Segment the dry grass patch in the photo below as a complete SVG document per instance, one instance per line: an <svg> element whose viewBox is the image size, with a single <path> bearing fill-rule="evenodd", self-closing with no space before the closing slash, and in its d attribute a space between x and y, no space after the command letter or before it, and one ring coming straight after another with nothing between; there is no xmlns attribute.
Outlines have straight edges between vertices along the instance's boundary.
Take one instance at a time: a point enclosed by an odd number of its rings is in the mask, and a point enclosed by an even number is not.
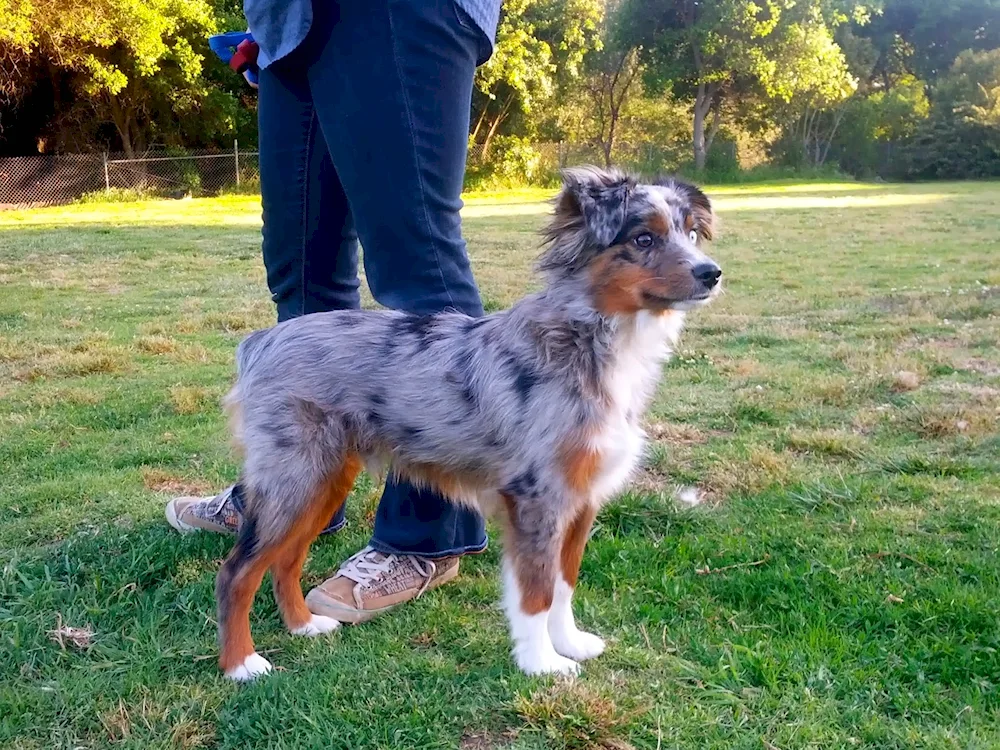
<svg viewBox="0 0 1000 750"><path fill-rule="evenodd" d="M654 440L672 445L688 445L705 443L708 439L707 434L697 427L690 424L656 421L648 424L646 431L649 437Z"/></svg>
<svg viewBox="0 0 1000 750"><path fill-rule="evenodd" d="M903 415L906 422L912 429L923 437L935 439L946 438L961 435L972 437L980 437L996 433L1000 416L996 408L988 404L946 404L929 406L914 406Z"/></svg>
<svg viewBox="0 0 1000 750"><path fill-rule="evenodd" d="M172 408L175 413L181 415L191 415L201 411L211 402L211 394L209 390L200 386L194 386L174 385L169 390L169 397Z"/></svg>
<svg viewBox="0 0 1000 750"><path fill-rule="evenodd" d="M36 347L32 357L20 360L28 365L15 371L14 378L23 381L32 381L53 377L79 377L96 374L113 374L125 372L131 368L129 352L123 347L110 343L110 335L96 333L68 347L59 347L48 345Z"/></svg>
<svg viewBox="0 0 1000 750"><path fill-rule="evenodd" d="M900 393L916 390L920 385L921 381L920 377L917 373L906 370L901 370L893 374L891 387L893 391Z"/></svg>
<svg viewBox="0 0 1000 750"><path fill-rule="evenodd" d="M780 454L764 446L753 446L746 458L732 459L719 456L707 467L704 484L707 491L712 495L722 498L728 497L736 493L754 494L776 484L789 482L792 475L792 462L786 454Z"/></svg>
<svg viewBox="0 0 1000 750"><path fill-rule="evenodd" d="M104 393L91 388L75 387L46 388L34 394L31 400L36 406L47 407L62 405L94 405L103 401L105 397Z"/></svg>
<svg viewBox="0 0 1000 750"><path fill-rule="evenodd" d="M183 363L207 363L212 359L209 350L201 344L192 342L182 342L178 346L171 358L175 361Z"/></svg>
<svg viewBox="0 0 1000 750"><path fill-rule="evenodd" d="M135 344L139 351L149 354L160 355L176 352L178 349L178 342L174 339L164 335L155 334L136 337Z"/></svg>
<svg viewBox="0 0 1000 750"><path fill-rule="evenodd" d="M633 717L643 712L639 710L623 711L610 695L581 680L560 680L551 685L532 692L530 696L518 696L515 700L515 709L527 728L543 735L549 746L578 750L627 750L633 747L622 738L626 726Z"/></svg>
<svg viewBox="0 0 1000 750"><path fill-rule="evenodd" d="M788 448L797 452L819 455L847 458L856 458L861 456L864 451L865 441L856 434L835 430L793 430L786 435L785 442Z"/></svg>
<svg viewBox="0 0 1000 750"><path fill-rule="evenodd" d="M761 373L763 369L759 361L752 359L743 358L739 359L730 359L720 358L716 360L716 364L722 374L730 378L739 378L746 379L757 376Z"/></svg>
<svg viewBox="0 0 1000 750"><path fill-rule="evenodd" d="M141 467L141 474L144 487L149 490L155 492L169 494L173 496L188 495L199 496L208 494L212 488L208 483L203 480L192 479L180 476L158 467Z"/></svg>

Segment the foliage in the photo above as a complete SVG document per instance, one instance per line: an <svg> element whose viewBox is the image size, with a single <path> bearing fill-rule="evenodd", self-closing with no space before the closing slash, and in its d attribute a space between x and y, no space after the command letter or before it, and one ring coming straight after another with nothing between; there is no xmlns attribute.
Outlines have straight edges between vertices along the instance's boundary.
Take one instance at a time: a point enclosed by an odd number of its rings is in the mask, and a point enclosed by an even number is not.
<svg viewBox="0 0 1000 750"><path fill-rule="evenodd" d="M108 190L103 189L85 193L78 198L76 203L86 205L116 203L131 203L154 197L151 192L132 188L121 188L115 187Z"/></svg>
<svg viewBox="0 0 1000 750"><path fill-rule="evenodd" d="M1000 128L1000 48L984 52L965 51L958 56L948 72L935 87L935 102L940 109L951 112L967 120L987 127Z"/></svg>
<svg viewBox="0 0 1000 750"><path fill-rule="evenodd" d="M541 155L530 139L517 136L500 135L494 140L493 147L484 157L481 147L478 158L470 160L466 176L466 186L472 189L489 190L536 184L543 179ZM549 179L555 175L548 175Z"/></svg>
<svg viewBox="0 0 1000 750"><path fill-rule="evenodd" d="M629 37L643 46L647 69L646 82L655 90L670 86L675 94L690 101L693 109L693 152L696 169L702 170L715 136L722 124L725 100L764 97L788 102L798 96L810 107L824 106L847 97L857 84L848 72L843 53L833 40L833 28L849 19L843 10L820 0L808 0L798 3L781 3L771 0L762 5L750 0L720 0L706 3L695 0L630 0L624 10ZM850 8L855 17L863 17L863 8Z"/></svg>
<svg viewBox="0 0 1000 750"><path fill-rule="evenodd" d="M980 178L1000 176L1000 49L983 52L964 51L935 85L933 116L920 126L906 143L900 170L903 177L921 179Z"/></svg>
<svg viewBox="0 0 1000 750"><path fill-rule="evenodd" d="M221 92L210 89L203 76L207 37L217 29L213 7L205 0L96 0L81 5L55 2L20 3L8 9L0 34L0 55L8 66L22 68L28 73L5 88L9 103L16 103L30 95L34 87L45 82L65 95L54 103L49 132L57 148L64 140L108 138L102 127L111 125L122 149L131 156L155 142L196 144L233 129L235 102Z"/></svg>
<svg viewBox="0 0 1000 750"><path fill-rule="evenodd" d="M980 51L1000 47L1000 0L882 0L881 13L873 14L870 25L857 31L872 40L879 53L876 75L887 87L898 77L907 73L924 80L933 80L948 70L957 56L966 49Z"/></svg>
<svg viewBox="0 0 1000 750"><path fill-rule="evenodd" d="M778 170L842 170L861 177L991 174L993 132L1000 124L1000 0L562 0L510 0L503 5L493 56L476 73L471 115L469 185L548 184L566 158L652 170L680 168L735 179L734 171L769 158ZM207 35L244 26L241 0L98 0L80 5L53 0L0 0L0 153L11 154L112 150L135 154L151 147L230 147L235 137L243 148L256 144L256 94L207 50ZM962 139L971 139L967 154L960 153Z"/></svg>
<svg viewBox="0 0 1000 750"><path fill-rule="evenodd" d="M975 179L1000 177L1000 130L964 118L938 113L921 125L914 137L904 144L895 176L907 179Z"/></svg>
<svg viewBox="0 0 1000 750"><path fill-rule="evenodd" d="M512 120L517 124L509 133L527 136L532 135L541 106L552 100L559 85L566 86L578 77L585 55L599 45L598 29L602 16L602 0L510 0L503 3L493 56L477 71L472 116L472 142L480 144L487 160L495 137L501 133L500 127Z"/></svg>

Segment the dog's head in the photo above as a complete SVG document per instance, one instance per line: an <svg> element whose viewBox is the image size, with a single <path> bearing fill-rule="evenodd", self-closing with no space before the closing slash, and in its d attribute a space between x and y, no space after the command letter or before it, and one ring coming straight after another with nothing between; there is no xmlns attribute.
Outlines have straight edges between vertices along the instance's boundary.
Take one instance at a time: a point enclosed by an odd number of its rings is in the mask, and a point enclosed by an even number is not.
<svg viewBox="0 0 1000 750"><path fill-rule="evenodd" d="M688 310L711 301L720 291L721 267L702 252L701 243L712 238L714 217L710 201L699 188L675 178L663 178L650 183L641 182L619 172L583 167L565 171L563 188L556 199L554 215L545 233L547 248L540 259L539 268L553 282L570 278L584 278L589 286L594 307L605 315L633 314L641 311Z"/></svg>

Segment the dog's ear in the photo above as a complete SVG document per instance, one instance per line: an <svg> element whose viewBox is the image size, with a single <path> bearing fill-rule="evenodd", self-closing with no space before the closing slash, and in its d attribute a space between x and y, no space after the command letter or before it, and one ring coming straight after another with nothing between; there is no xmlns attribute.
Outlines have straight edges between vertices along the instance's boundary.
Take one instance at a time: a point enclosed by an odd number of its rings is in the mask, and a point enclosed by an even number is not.
<svg viewBox="0 0 1000 750"><path fill-rule="evenodd" d="M604 248L609 246L621 230L624 224L629 192L634 188L634 181L616 170L603 170L593 167L581 167L565 170L563 174L563 187L556 204L556 219L565 224L572 222L582 223L586 228L593 244Z"/></svg>
<svg viewBox="0 0 1000 750"><path fill-rule="evenodd" d="M550 245L539 264L542 271L575 271L584 265L592 253L609 247L620 232L625 223L629 195L635 186L635 180L616 170L604 170L593 167L578 167L563 171L563 187L556 199L552 219L544 233L546 243Z"/></svg>
<svg viewBox="0 0 1000 750"><path fill-rule="evenodd" d="M674 180L673 184L676 189L685 196L689 204L696 223L696 228L699 234L706 240L712 240L714 235L715 216L711 201L701 189L694 185L680 180Z"/></svg>

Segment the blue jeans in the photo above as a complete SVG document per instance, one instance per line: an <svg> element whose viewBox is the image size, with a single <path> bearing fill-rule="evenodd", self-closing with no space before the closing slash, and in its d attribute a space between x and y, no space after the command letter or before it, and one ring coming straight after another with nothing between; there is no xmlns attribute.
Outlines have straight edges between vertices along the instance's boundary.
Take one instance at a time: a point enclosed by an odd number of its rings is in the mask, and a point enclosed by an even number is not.
<svg viewBox="0 0 1000 750"><path fill-rule="evenodd" d="M476 317L484 313L461 234L460 212L474 72L487 41L453 0L346 0L314 3L314 23L305 42L289 56L260 71L258 104L264 259L269 287L281 320L308 313L359 307L359 237L368 282L376 301L387 307L425 314L452 308ZM380 500L371 545L382 552L441 557L483 550L487 543L484 521L478 514L453 505L436 493L389 481ZM331 520L328 531L344 524L343 508Z"/></svg>

